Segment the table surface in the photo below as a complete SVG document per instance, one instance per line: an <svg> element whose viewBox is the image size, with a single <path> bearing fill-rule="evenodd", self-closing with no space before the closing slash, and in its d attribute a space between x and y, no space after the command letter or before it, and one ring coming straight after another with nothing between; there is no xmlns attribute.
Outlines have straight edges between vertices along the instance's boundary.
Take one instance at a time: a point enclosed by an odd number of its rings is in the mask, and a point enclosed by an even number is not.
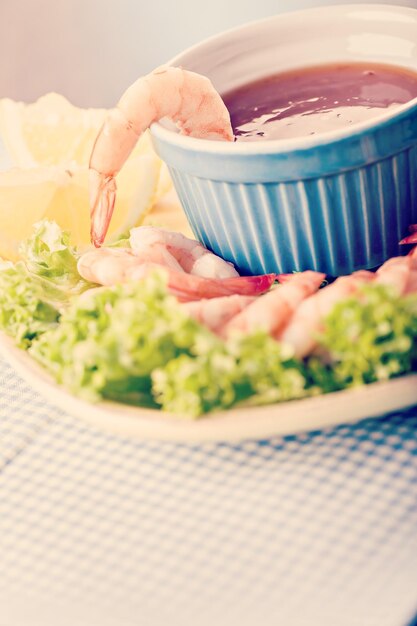
<svg viewBox="0 0 417 626"><path fill-rule="evenodd" d="M290 437L236 444L185 445L127 440L95 430L51 405L23 382L5 362L0 362L0 626L134 626L236 625L405 626L412 623L417 611L417 407L378 419Z"/></svg>

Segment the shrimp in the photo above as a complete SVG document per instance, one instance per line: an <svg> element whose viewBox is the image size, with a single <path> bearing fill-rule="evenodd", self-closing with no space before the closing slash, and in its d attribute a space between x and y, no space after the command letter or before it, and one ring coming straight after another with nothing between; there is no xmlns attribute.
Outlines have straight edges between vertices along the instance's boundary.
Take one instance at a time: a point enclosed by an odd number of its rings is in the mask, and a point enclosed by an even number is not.
<svg viewBox="0 0 417 626"><path fill-rule="evenodd" d="M235 277L239 275L232 264L226 261L209 251L199 242L189 238L180 233L147 226L132 229L130 233L130 243L133 250L136 254L146 254L146 251L159 246L167 251L173 257L179 268L190 274L210 278L226 278Z"/></svg>
<svg viewBox="0 0 417 626"><path fill-rule="evenodd" d="M144 258L134 253L131 249L121 248L103 248L86 252L78 261L78 271L83 278L91 282L107 286L134 280L141 280L157 269L166 274L168 290L182 301L189 301L238 294L250 296L262 294L269 289L275 280L275 274L258 276L219 278L209 278L185 273L182 269L178 270L167 264L147 260L148 254Z"/></svg>
<svg viewBox="0 0 417 626"><path fill-rule="evenodd" d="M77 268L80 275L87 281L105 286L109 286L128 281L130 273L133 268L137 267L139 261L132 251L126 248L102 248L98 250L89 251L83 254L78 261Z"/></svg>
<svg viewBox="0 0 417 626"><path fill-rule="evenodd" d="M276 336L279 340L292 346L296 357L303 358L312 352L317 344L316 336L322 328L322 321L331 311L337 302L346 298L355 293L360 285L374 280L373 272L363 271L358 271L349 276L340 277L333 283L304 300L297 309L286 327Z"/></svg>
<svg viewBox="0 0 417 626"><path fill-rule="evenodd" d="M400 245L417 244L417 224L413 224L409 226L409 230L410 234L399 242Z"/></svg>
<svg viewBox="0 0 417 626"><path fill-rule="evenodd" d="M129 280L139 280L144 278L159 268L159 270L164 272L167 278L167 286L170 293L176 296L179 301L184 302L190 302L195 300L208 299L237 294L248 296L255 296L260 295L268 291L276 279L276 274L270 274L255 276L240 276L228 278L209 278L175 271L168 267L150 263L144 263L138 265L133 271L129 271Z"/></svg>
<svg viewBox="0 0 417 626"><path fill-rule="evenodd" d="M236 315L242 311L255 300L255 296L234 295L226 296L187 302L182 305L193 318L214 332L220 334L226 323Z"/></svg>
<svg viewBox="0 0 417 626"><path fill-rule="evenodd" d="M166 117L177 123L182 134L201 138L226 141L233 141L233 134L229 113L221 98L208 78L180 68L165 66L157 69L145 76L140 78L127 89L114 109L110 111L96 139L90 159L90 197L91 219L91 238L96 247L101 246L105 238L112 215L116 196L116 184L114 178L124 164L142 133L153 123Z"/></svg>
<svg viewBox="0 0 417 626"><path fill-rule="evenodd" d="M389 259L377 270L375 282L391 286L401 295L406 295L417 291L417 247L414 247L406 257L394 257Z"/></svg>
<svg viewBox="0 0 417 626"><path fill-rule="evenodd" d="M224 335L229 336L236 331L245 332L250 332L257 329L263 329L273 336L282 328L303 300L317 291L325 278L325 274L312 271L306 271L294 275L281 286L259 298L231 320L224 329Z"/></svg>
<svg viewBox="0 0 417 626"><path fill-rule="evenodd" d="M407 295L413 293L417 293L417 266L411 273L405 290L403 295Z"/></svg>
<svg viewBox="0 0 417 626"><path fill-rule="evenodd" d="M393 257L389 259L377 270L374 283L387 285L393 288L401 295L405 293L406 291L412 270L412 257L408 256L404 257Z"/></svg>
<svg viewBox="0 0 417 626"><path fill-rule="evenodd" d="M411 259L411 269L410 274L407 285L405 291L405 295L417 292L417 246L410 251L407 257Z"/></svg>

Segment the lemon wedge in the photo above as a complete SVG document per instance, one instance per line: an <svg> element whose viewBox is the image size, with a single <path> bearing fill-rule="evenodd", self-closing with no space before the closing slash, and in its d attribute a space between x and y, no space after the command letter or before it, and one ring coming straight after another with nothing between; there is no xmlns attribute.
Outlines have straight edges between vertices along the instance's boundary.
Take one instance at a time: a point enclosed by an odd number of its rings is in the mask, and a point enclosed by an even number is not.
<svg viewBox="0 0 417 626"><path fill-rule="evenodd" d="M53 168L38 168L25 171L14 169L0 173L0 255L5 258L14 260L17 256L19 242L31 234L33 224L44 217L52 203L57 190L65 181L67 175Z"/></svg>
<svg viewBox="0 0 417 626"><path fill-rule="evenodd" d="M16 167L6 172L0 172L0 255L13 260L17 259L19 243L31 234L33 224L43 218L54 220L63 228L70 231L72 244L82 248L90 243L90 226L88 188L88 163L95 139L103 123L107 109L82 109L73 105L62 95L51 92L30 105L5 98L0 100L0 137L9 158ZM134 226L139 225L157 202L172 186L167 170L153 150L149 132L145 132L116 179L118 189L115 210L106 241L110 243Z"/></svg>
<svg viewBox="0 0 417 626"><path fill-rule="evenodd" d="M24 169L16 168L0 173L0 256L6 259L17 260L20 242L32 234L33 224L42 219L54 220L64 229L70 232L72 244L82 249L90 243L90 217L87 168L67 170L54 166L40 166L35 168ZM160 163L154 155L145 154L136 156L128 162L120 174L119 187L114 214L106 241L110 243L134 226L142 221L154 201L157 192Z"/></svg>
<svg viewBox="0 0 417 626"><path fill-rule="evenodd" d="M74 106L62 95L55 93L48 93L33 103L27 104L6 98L0 99L0 135L9 156L15 166L26 168L39 165L88 166L90 155L97 135L109 110L96 108L85 109ZM154 154L149 131L140 137L131 157L146 154ZM161 179L162 192L170 187L169 175L164 167Z"/></svg>
<svg viewBox="0 0 417 626"><path fill-rule="evenodd" d="M38 165L49 165L70 164L87 165L89 156L96 136L104 120L106 109L82 109L74 106L62 95L55 93L49 93L33 103L27 104L6 98L0 100L0 133L6 149L10 157L16 166L26 168Z"/></svg>
<svg viewBox="0 0 417 626"><path fill-rule="evenodd" d="M116 202L113 215L106 238L106 243L111 243L125 234L133 227L142 223L145 217L154 205L158 194L158 186L160 167L160 161L153 153L148 154L137 154L130 157L121 171L116 178L117 188ZM69 179L64 187L61 187L52 208L49 208L47 218L55 221L64 229L69 231L71 235L71 243L82 248L90 244L90 215L88 185L88 169L80 168L68 172Z"/></svg>

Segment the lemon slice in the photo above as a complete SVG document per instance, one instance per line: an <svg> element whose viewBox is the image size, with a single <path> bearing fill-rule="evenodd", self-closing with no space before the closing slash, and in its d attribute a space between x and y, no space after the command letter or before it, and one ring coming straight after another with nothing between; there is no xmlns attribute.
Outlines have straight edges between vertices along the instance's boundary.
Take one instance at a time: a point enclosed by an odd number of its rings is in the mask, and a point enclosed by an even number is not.
<svg viewBox="0 0 417 626"><path fill-rule="evenodd" d="M33 224L44 217L52 203L57 189L66 183L66 174L53 168L37 168L25 171L14 169L0 173L0 255L5 258L16 260L18 243L31 234Z"/></svg>
<svg viewBox="0 0 417 626"><path fill-rule="evenodd" d="M16 168L0 173L0 257L12 260L17 260L20 242L32 234L33 224L42 219L54 220L63 228L70 231L71 243L81 248L90 244L90 218L87 168L67 170L53 166L42 166L23 170ZM154 155L140 154L129 160L118 179L119 192L117 196L114 214L106 241L110 243L132 227L142 222L146 214L153 205L158 185L160 162Z"/></svg>
<svg viewBox="0 0 417 626"><path fill-rule="evenodd" d="M10 259L16 259L20 242L31 234L33 224L43 218L51 219L70 232L72 243L80 248L90 243L90 217L88 193L88 163L95 139L107 114L107 109L82 109L71 104L63 95L49 92L31 105L5 98L0 100L0 136L9 157L18 169L0 173L0 255ZM140 224L156 203L172 186L168 171L154 152L149 132L144 132L116 179L118 189L115 209L106 241L110 243L136 225Z"/></svg>
<svg viewBox="0 0 417 626"><path fill-rule="evenodd" d="M55 93L49 93L30 104L14 101L8 98L0 99L0 135L7 153L15 166L25 168L41 165L61 165L67 168L78 166L88 166L89 160L94 142L108 111L104 109L95 108L85 109L74 106L62 95ZM140 155L151 155L157 159L148 130L142 135L127 162ZM156 197L160 197L173 187L166 165L161 170ZM123 179L127 178L122 173Z"/></svg>
<svg viewBox="0 0 417 626"><path fill-rule="evenodd" d="M72 105L64 96L55 93L51 93L44 96L34 103L28 104L17 102L7 98L0 100L0 133L8 153L16 166L21 167L32 167L38 165L54 165L75 163L81 165L87 165L89 156L95 137L103 122L106 113L105 109L81 109Z"/></svg>
<svg viewBox="0 0 417 626"><path fill-rule="evenodd" d="M57 93L48 93L32 104L27 104L6 98L0 99L0 136L7 154L14 166L26 168L42 165L60 165L70 170L78 166L87 167L94 142L107 114L107 109L84 109L74 106L63 96ZM141 154L157 158L153 148L150 134L147 130L140 138L126 164L121 170L119 187L122 193L124 183L127 179L125 170L134 171L126 165ZM155 202L173 188L167 166L161 162L160 175L155 196Z"/></svg>
<svg viewBox="0 0 417 626"><path fill-rule="evenodd" d="M133 227L142 223L147 214L154 206L158 191L160 162L154 154L138 154L130 158L116 178L117 190L115 207L105 243L110 243L129 231ZM60 191L60 196L54 204L53 210L48 210L47 218L55 220L60 226L71 233L71 242L79 247L83 247L90 244L90 213L88 187L88 171L85 167L68 172L70 180Z"/></svg>

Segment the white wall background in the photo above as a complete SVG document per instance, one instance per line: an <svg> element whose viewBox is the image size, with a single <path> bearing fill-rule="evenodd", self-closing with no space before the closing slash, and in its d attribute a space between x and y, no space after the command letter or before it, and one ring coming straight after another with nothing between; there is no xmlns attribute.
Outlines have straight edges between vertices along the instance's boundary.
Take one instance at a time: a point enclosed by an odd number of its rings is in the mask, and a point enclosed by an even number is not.
<svg viewBox="0 0 417 626"><path fill-rule="evenodd" d="M127 86L140 75L145 73L201 39L242 23L286 11L323 4L342 4L342 0L0 0L0 95L30 101L49 91L60 91L76 104L84 106L112 106ZM417 0L390 0L390 4L398 4L417 8Z"/></svg>

